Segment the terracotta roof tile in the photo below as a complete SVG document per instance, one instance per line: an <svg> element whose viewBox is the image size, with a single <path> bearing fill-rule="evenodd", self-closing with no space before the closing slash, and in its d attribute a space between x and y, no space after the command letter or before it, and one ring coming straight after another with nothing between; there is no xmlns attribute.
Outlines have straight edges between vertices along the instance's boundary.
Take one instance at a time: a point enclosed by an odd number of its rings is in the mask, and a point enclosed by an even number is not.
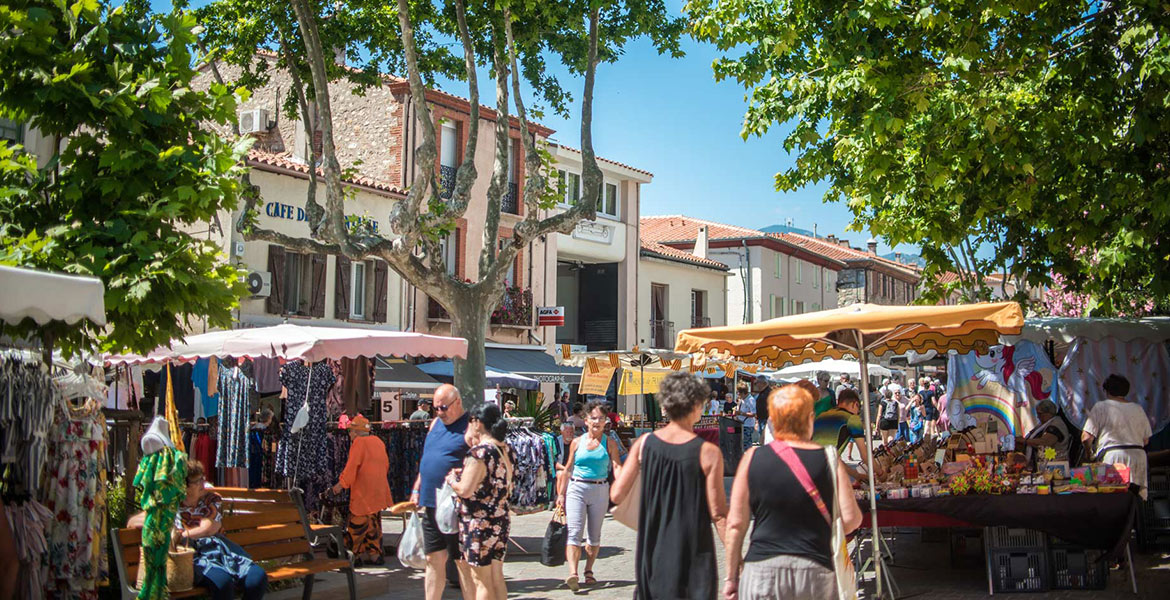
<svg viewBox="0 0 1170 600"><path fill-rule="evenodd" d="M625 168L650 177L653 177L653 173L640 169L634 167L627 164L615 161L598 156L596 156L598 161ZM557 143L558 147L578 154L582 153L580 149L574 148L563 144Z"/></svg>
<svg viewBox="0 0 1170 600"><path fill-rule="evenodd" d="M265 170L272 170L298 173L308 175L309 169L307 164L294 160L290 152L274 153L253 149L248 152L246 159L247 164ZM344 179L345 183L364 187L404 197L407 193L400 188L375 179L363 176L358 176ZM317 168L318 175L323 176L323 169ZM275 169L264 169L270 167Z"/></svg>
<svg viewBox="0 0 1170 600"><path fill-rule="evenodd" d="M883 257L871 254L865 251L843 246L821 238L792 233L770 233L766 235L779 238L812 251L841 261L869 259L895 269L899 270L908 275L918 276L917 271L912 266L903 264Z"/></svg>
<svg viewBox="0 0 1170 600"><path fill-rule="evenodd" d="M643 239L641 242L641 249L644 254L655 255L666 258L721 270L728 270L728 266L720 262L705 258L700 257L685 251L670 247L656 242Z"/></svg>
<svg viewBox="0 0 1170 600"><path fill-rule="evenodd" d="M691 241L696 239L699 226L707 226L709 240L766 237L761 231L694 218L681 215L669 215L667 216L645 216L640 218L640 230L642 238L658 242L670 242Z"/></svg>

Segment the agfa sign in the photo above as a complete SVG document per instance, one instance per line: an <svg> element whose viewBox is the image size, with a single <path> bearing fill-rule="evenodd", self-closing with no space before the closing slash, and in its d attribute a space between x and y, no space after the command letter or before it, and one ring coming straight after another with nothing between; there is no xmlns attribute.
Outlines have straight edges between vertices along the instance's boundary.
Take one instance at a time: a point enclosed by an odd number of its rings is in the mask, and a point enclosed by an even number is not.
<svg viewBox="0 0 1170 600"><path fill-rule="evenodd" d="M538 326L563 326L565 321L565 313L563 305L555 307L538 307L537 312L537 322Z"/></svg>

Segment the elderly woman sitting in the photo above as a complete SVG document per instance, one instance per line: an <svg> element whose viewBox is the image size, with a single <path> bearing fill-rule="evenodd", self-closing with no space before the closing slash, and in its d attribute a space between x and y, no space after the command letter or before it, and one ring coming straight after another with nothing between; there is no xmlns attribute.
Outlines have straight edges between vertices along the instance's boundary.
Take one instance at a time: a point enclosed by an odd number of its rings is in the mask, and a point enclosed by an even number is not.
<svg viewBox="0 0 1170 600"><path fill-rule="evenodd" d="M369 420L360 414L350 421L344 414L339 423L340 427L347 430L351 443L347 462L338 482L333 488L333 493L339 493L344 487L351 490L349 507L350 515L345 537L347 548L354 553L355 564L384 565L381 519L380 512L392 503L387 477L388 459L385 445L380 439L370 436Z"/></svg>
<svg viewBox="0 0 1170 600"><path fill-rule="evenodd" d="M1050 400L1043 400L1037 404L1035 411L1039 422L1025 437L1017 437L1016 442L1017 449L1023 450L1029 464L1034 464L1044 448L1050 447L1055 449L1055 461L1069 460L1069 452L1072 439L1069 426L1065 419L1059 416L1056 404Z"/></svg>
<svg viewBox="0 0 1170 600"><path fill-rule="evenodd" d="M264 597L267 587L267 575L240 546L222 535L221 497L206 482L204 466L194 459L188 459L186 497L181 501L175 521L176 530L171 536L177 544L195 548L194 583L207 589L212 599L229 600L235 597L236 587L241 588L244 600L258 600ZM127 527L141 529L146 513L138 513L129 519Z"/></svg>

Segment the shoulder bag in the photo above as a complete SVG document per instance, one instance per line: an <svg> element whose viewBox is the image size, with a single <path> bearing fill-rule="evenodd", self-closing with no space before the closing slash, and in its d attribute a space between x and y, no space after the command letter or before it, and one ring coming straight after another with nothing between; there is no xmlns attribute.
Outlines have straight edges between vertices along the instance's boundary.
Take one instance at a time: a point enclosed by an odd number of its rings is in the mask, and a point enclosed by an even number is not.
<svg viewBox="0 0 1170 600"><path fill-rule="evenodd" d="M769 445L786 464L800 483L806 493L815 504L831 528L831 543L834 572L837 583L837 595L839 600L855 600L857 596L856 575L847 547L848 541L845 534L839 510L839 502L834 501L831 509L827 507L820 493L807 470L789 445L781 440L775 440ZM834 493L837 489L837 465L838 459L836 449L828 445L824 449Z"/></svg>

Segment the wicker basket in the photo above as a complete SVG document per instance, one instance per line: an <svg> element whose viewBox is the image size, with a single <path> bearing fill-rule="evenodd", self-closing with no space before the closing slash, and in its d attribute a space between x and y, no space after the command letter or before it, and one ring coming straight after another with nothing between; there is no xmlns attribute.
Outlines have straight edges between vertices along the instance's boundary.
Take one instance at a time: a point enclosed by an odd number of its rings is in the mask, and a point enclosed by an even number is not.
<svg viewBox="0 0 1170 600"><path fill-rule="evenodd" d="M167 578L167 590L172 593L187 591L194 587L194 567L193 562L196 550L188 547L179 547L169 550L166 568ZM137 588L141 589L146 569L143 549L140 548L139 566L137 577Z"/></svg>

